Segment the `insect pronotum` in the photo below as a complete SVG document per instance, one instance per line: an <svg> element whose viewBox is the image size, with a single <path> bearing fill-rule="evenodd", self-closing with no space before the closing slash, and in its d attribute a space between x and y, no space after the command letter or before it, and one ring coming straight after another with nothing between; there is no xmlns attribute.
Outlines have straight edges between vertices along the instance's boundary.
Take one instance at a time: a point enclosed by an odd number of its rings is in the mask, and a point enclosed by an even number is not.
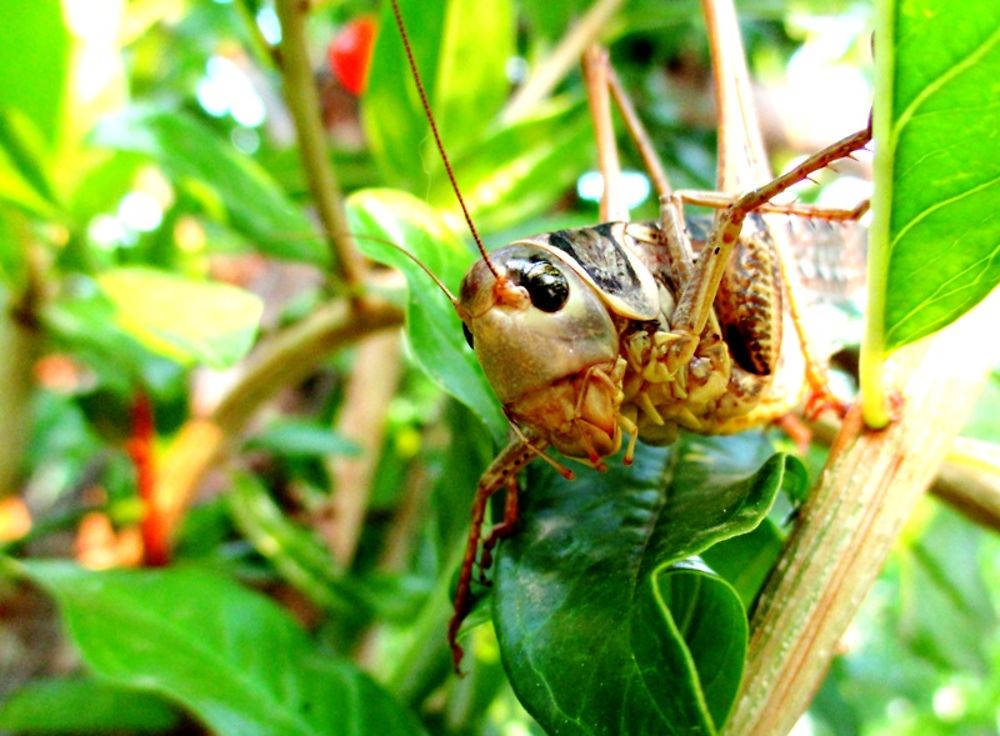
<svg viewBox="0 0 1000 736"><path fill-rule="evenodd" d="M478 484L448 637L457 672L463 652L456 638L470 607L470 587L477 560L483 577L499 539L512 532L518 520L518 472L540 456L570 478L572 471L543 453L550 446L563 455L599 468L625 444L624 463L631 462L637 439L662 444L675 440L679 429L708 434L730 433L772 422L796 408L807 385L813 401L830 402L822 364L812 355L799 316L797 286L786 243L768 225L764 212L773 211L837 220L857 220L868 204L847 211L771 204L772 199L818 170L864 147L871 139L870 125L820 151L787 173L772 179L754 113L735 11L730 0L704 0L720 119L718 192L686 193L672 190L645 131L601 49L593 47L584 54L585 79L595 123L601 171L607 183L601 205L602 225L533 235L487 254L480 240L452 172L412 54L397 0L392 6L417 88L446 170L482 257L465 275L458 298L448 294L463 323L463 329L511 423L513 439L486 470ZM610 110L613 99L660 195L660 219L655 222L630 222L613 185L617 164ZM506 487L504 518L483 539L482 528L488 498ZM705 228L685 219L682 205L691 201L718 208L714 223ZM799 340L783 339L786 323L791 323Z"/></svg>

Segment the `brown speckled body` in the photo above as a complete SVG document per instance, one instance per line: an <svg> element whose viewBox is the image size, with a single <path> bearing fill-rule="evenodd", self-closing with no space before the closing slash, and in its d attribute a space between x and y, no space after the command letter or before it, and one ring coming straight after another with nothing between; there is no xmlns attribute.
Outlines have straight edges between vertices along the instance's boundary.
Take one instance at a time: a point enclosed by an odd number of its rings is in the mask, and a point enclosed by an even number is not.
<svg viewBox="0 0 1000 736"><path fill-rule="evenodd" d="M774 249L762 222L746 228L727 270L715 301L715 316L697 339L692 356L684 363L672 365L670 347L676 340L691 340L690 336L677 336L671 329L669 312L654 325L627 324L622 331L621 352L629 364L624 381L623 414L638 427L639 436L647 442L668 443L675 439L678 427L700 433L717 434L738 431L748 426L742 419L755 409L768 392L780 359L782 327L782 293ZM675 301L682 287L673 276L672 264L664 259L660 230L654 223L630 227L637 236L644 228L646 236L636 238L639 256ZM710 228L698 221L687 222L696 255L704 248Z"/></svg>

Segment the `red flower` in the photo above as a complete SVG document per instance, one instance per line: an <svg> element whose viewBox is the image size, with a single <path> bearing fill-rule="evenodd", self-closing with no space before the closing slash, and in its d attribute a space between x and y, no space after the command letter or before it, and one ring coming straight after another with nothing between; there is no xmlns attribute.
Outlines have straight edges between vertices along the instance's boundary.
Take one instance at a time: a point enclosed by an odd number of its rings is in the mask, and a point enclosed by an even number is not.
<svg viewBox="0 0 1000 736"><path fill-rule="evenodd" d="M370 17L359 17L346 25L329 46L327 54L330 67L333 73L347 91L357 96L362 94L366 85L377 27L376 22Z"/></svg>

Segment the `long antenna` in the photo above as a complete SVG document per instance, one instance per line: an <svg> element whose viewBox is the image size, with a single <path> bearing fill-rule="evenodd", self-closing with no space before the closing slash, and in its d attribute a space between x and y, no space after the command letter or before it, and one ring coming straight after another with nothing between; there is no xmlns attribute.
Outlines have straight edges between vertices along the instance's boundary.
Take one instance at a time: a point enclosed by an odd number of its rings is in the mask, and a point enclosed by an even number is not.
<svg viewBox="0 0 1000 736"><path fill-rule="evenodd" d="M415 61L398 2L398 0L391 0L396 23L400 33L410 68L431 130L453 190L460 205L469 229L483 258L490 270L498 281L502 279L489 257L471 218L459 188L436 125L430 105Z"/></svg>

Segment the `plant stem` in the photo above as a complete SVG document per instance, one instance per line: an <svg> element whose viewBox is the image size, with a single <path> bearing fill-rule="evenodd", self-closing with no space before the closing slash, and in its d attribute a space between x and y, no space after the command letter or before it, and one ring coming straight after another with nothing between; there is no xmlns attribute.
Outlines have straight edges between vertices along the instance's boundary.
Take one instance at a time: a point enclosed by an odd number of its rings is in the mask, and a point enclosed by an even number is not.
<svg viewBox="0 0 1000 736"><path fill-rule="evenodd" d="M337 562L344 567L349 567L354 557L363 526L372 484L382 447L388 407L398 387L401 371L401 341L398 333L385 333L370 336L359 343L353 369L345 391L345 396L336 421L335 433L358 444L362 452L357 457L337 456L329 458L327 466L337 490L316 514L317 529Z"/></svg>
<svg viewBox="0 0 1000 736"><path fill-rule="evenodd" d="M886 355L885 332L885 308L891 250L890 230L893 195L893 165L896 140L893 134L894 28L895 3L884 0L876 4L875 44L878 49L872 123L876 144L873 163L875 192L872 203L872 222L870 226L867 268L867 305L865 313L866 324L860 352L860 397L864 419L869 427L884 428L890 420L885 391L884 363Z"/></svg>
<svg viewBox="0 0 1000 736"><path fill-rule="evenodd" d="M24 454L27 449L31 430L31 399L34 383L33 370L35 361L40 354L44 335L38 322L37 311L44 287L41 262L42 258L40 250L26 234L12 247L25 249L23 283L12 293L0 284L0 497L13 494L19 489Z"/></svg>
<svg viewBox="0 0 1000 736"><path fill-rule="evenodd" d="M423 607L408 632L408 644L399 655L387 660L378 678L399 701L410 706L418 705L449 671L450 659L444 634L452 610L449 593L452 585L452 573L461 564L466 540L459 538L442 566L437 579Z"/></svg>
<svg viewBox="0 0 1000 736"><path fill-rule="evenodd" d="M0 294L0 394L0 497L13 494L17 491L21 477L22 465L30 431L30 402L32 382L32 368L38 352L39 336L37 331L18 323L9 312L2 294Z"/></svg>
<svg viewBox="0 0 1000 736"><path fill-rule="evenodd" d="M933 493L975 523L1000 532L1000 447L991 444L959 437L953 445L931 489Z"/></svg>
<svg viewBox="0 0 1000 736"><path fill-rule="evenodd" d="M395 306L372 299L350 304L341 299L318 310L305 320L276 335L257 348L242 378L228 393L208 418L187 420L163 458L154 496L162 506L163 525L168 535L173 533L184 510L189 504L204 473L223 455L232 439L237 436L262 403L282 387L302 380L331 352L374 331L402 325L403 315Z"/></svg>
<svg viewBox="0 0 1000 736"><path fill-rule="evenodd" d="M952 444L935 478L928 491L942 501L974 523L1000 532L1000 445L959 436ZM834 440L836 430L831 423L822 422L810 426L813 440L829 447Z"/></svg>
<svg viewBox="0 0 1000 736"><path fill-rule="evenodd" d="M912 509L937 472L952 441L965 422L996 358L981 351L982 336L996 321L1000 300L989 300L953 326L923 342L900 351L891 363L906 402L897 421L880 431L862 430L860 413L854 410L834 444L826 469L804 506L798 523L774 569L751 620L751 639L743 688L726 732L741 735L786 734L792 729L823 679L840 639L871 586Z"/></svg>
<svg viewBox="0 0 1000 736"><path fill-rule="evenodd" d="M342 195L329 161L312 66L309 58L306 37L306 23L309 7L307 0L276 0L275 6L281 23L282 33L280 67L283 79L285 97L297 131L300 156L338 275L350 287L356 287L363 281L366 268L362 257L355 247L350 234Z"/></svg>

